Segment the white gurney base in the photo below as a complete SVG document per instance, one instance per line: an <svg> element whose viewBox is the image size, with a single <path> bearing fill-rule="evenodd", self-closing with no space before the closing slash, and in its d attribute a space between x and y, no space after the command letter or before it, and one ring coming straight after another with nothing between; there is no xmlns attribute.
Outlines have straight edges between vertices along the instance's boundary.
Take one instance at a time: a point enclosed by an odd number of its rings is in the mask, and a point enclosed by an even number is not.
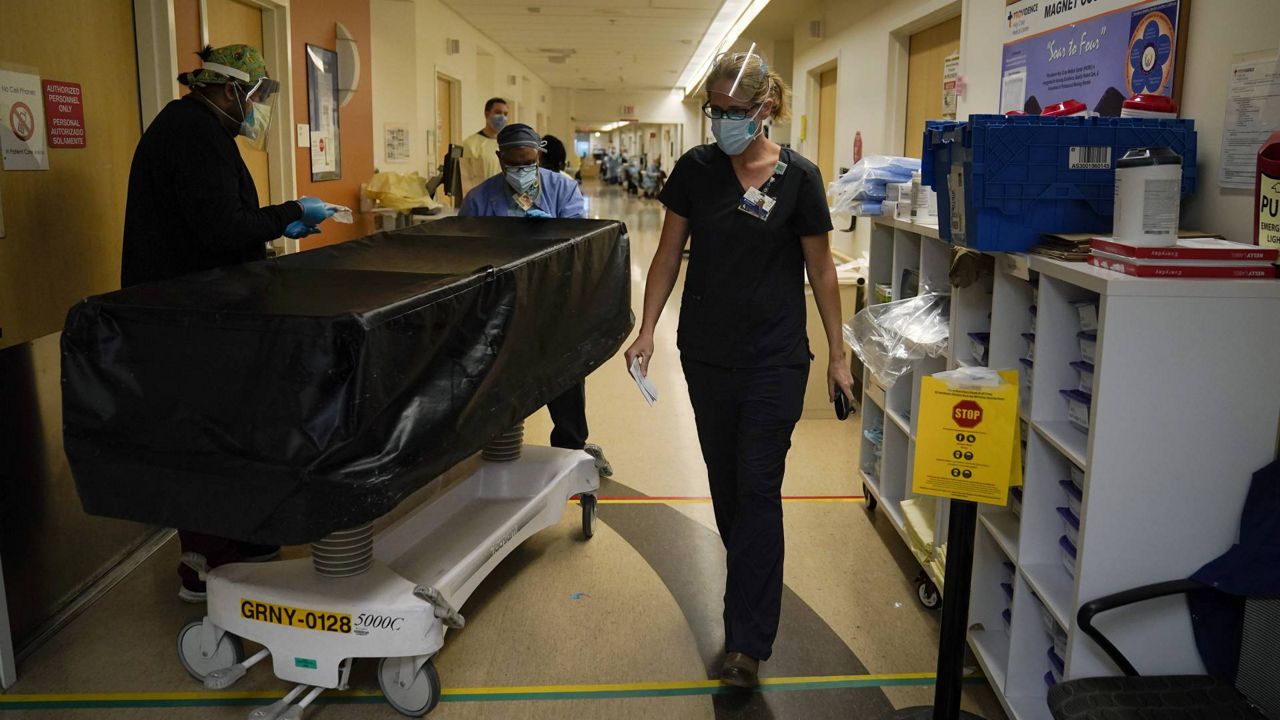
<svg viewBox="0 0 1280 720"><path fill-rule="evenodd" d="M242 563L218 567L207 575L208 613L201 643L211 654L226 633L265 645L271 652L275 675L283 681L324 688L340 687L340 664L348 658L414 658L401 672L412 674L443 646L443 618L460 609L481 581L516 547L537 532L558 523L571 496L596 493L599 481L594 459L584 452L526 446L519 461L483 464L478 471L442 495L421 506L376 536L373 565L364 573L343 579L316 574L310 558L254 564ZM415 589L434 588L440 601L435 605L414 594Z"/></svg>

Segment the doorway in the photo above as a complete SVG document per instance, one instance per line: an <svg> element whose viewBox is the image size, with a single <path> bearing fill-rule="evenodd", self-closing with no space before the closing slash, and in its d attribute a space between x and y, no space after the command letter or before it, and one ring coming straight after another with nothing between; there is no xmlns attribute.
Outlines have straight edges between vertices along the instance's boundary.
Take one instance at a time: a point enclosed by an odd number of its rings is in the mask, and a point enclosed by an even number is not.
<svg viewBox="0 0 1280 720"><path fill-rule="evenodd" d="M957 16L911 35L909 39L906 118L904 130L903 155L920 159L922 152L922 139L926 120L942 118L943 109L943 75L947 57L959 52L961 25L961 17Z"/></svg>
<svg viewBox="0 0 1280 720"><path fill-rule="evenodd" d="M818 74L818 166L825 182L831 182L835 176L835 148L838 69L832 68Z"/></svg>
<svg viewBox="0 0 1280 720"><path fill-rule="evenodd" d="M436 91L436 141L435 156L437 164L443 164L450 146L459 142L458 131L459 125L456 119L457 104L455 102L458 92L458 82L444 75L437 74ZM447 202L444 185L437 188L436 201ZM430 171L434 174L434 166Z"/></svg>
<svg viewBox="0 0 1280 720"><path fill-rule="evenodd" d="M233 44L247 44L259 49L263 48L263 14L261 8L233 0L205 0L205 15L201 19L204 24L204 35L208 44L217 47ZM269 149L259 150L251 147L245 137L237 136L236 141L243 159L250 172L256 187L260 206L271 205L270 160Z"/></svg>

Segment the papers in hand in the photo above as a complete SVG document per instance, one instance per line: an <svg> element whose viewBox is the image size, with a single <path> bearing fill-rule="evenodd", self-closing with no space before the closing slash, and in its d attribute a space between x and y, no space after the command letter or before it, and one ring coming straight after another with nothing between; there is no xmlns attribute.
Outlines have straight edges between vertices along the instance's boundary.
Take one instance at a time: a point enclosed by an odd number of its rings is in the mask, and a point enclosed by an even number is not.
<svg viewBox="0 0 1280 720"><path fill-rule="evenodd" d="M642 373L640 365L640 358L638 355L632 362L629 369L632 376L649 406L653 406L657 400L657 390L653 383Z"/></svg>

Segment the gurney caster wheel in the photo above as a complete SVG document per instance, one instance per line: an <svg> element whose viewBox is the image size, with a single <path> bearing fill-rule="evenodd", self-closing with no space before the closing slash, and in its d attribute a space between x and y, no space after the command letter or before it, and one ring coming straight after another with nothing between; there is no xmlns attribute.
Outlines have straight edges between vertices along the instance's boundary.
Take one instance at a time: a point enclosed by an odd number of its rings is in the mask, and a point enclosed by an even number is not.
<svg viewBox="0 0 1280 720"><path fill-rule="evenodd" d="M594 534L594 526L596 515L598 502L596 496L591 494L584 494L580 496L580 502L582 509L582 524L583 534L586 539L591 539Z"/></svg>
<svg viewBox="0 0 1280 720"><path fill-rule="evenodd" d="M180 662L186 670L194 679L203 682L210 672L235 665L244 660L244 650L240 638L229 633L224 633L213 652L206 658L201 651L201 632L204 620L193 620L180 630L177 637L177 646Z"/></svg>
<svg viewBox="0 0 1280 720"><path fill-rule="evenodd" d="M408 686L402 686L398 680L401 658L384 658L379 662L378 675L379 686L389 704L403 715L416 718L424 716L433 710L439 702L441 694L441 681L432 661L428 661L416 672Z"/></svg>
<svg viewBox="0 0 1280 720"><path fill-rule="evenodd" d="M916 579L916 587L918 599L923 607L930 609L935 609L941 605L941 596L935 584L922 572Z"/></svg>
<svg viewBox="0 0 1280 720"><path fill-rule="evenodd" d="M868 486L864 482L863 487L863 495L867 512L872 513L876 511L879 502L871 492Z"/></svg>

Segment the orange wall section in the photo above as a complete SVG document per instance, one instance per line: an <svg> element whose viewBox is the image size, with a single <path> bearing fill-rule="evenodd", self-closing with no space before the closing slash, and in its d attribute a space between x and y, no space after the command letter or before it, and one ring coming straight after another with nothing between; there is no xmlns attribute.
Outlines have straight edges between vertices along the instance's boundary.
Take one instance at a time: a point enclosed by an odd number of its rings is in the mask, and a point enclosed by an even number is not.
<svg viewBox="0 0 1280 720"><path fill-rule="evenodd" d="M201 62L197 54L201 50L200 35L200 21L198 0L174 0L175 35L179 72L188 72L200 66ZM187 87L179 85L179 96L185 95L190 91Z"/></svg>
<svg viewBox="0 0 1280 720"><path fill-rule="evenodd" d="M328 202L347 206L356 211L355 224L349 225L328 221L321 225L322 233L303 240L302 249L308 249L365 236L373 231L371 217L358 213L360 185L370 179L374 171L372 118L371 39L370 0L293 0L290 6L291 16L294 123L309 123L305 47L308 43L332 50L336 48L335 22L341 22L352 34L359 49L361 68L358 89L348 104L339 110L341 169L341 179L313 183L310 178L310 148L295 148L295 167L298 196L316 196Z"/></svg>

